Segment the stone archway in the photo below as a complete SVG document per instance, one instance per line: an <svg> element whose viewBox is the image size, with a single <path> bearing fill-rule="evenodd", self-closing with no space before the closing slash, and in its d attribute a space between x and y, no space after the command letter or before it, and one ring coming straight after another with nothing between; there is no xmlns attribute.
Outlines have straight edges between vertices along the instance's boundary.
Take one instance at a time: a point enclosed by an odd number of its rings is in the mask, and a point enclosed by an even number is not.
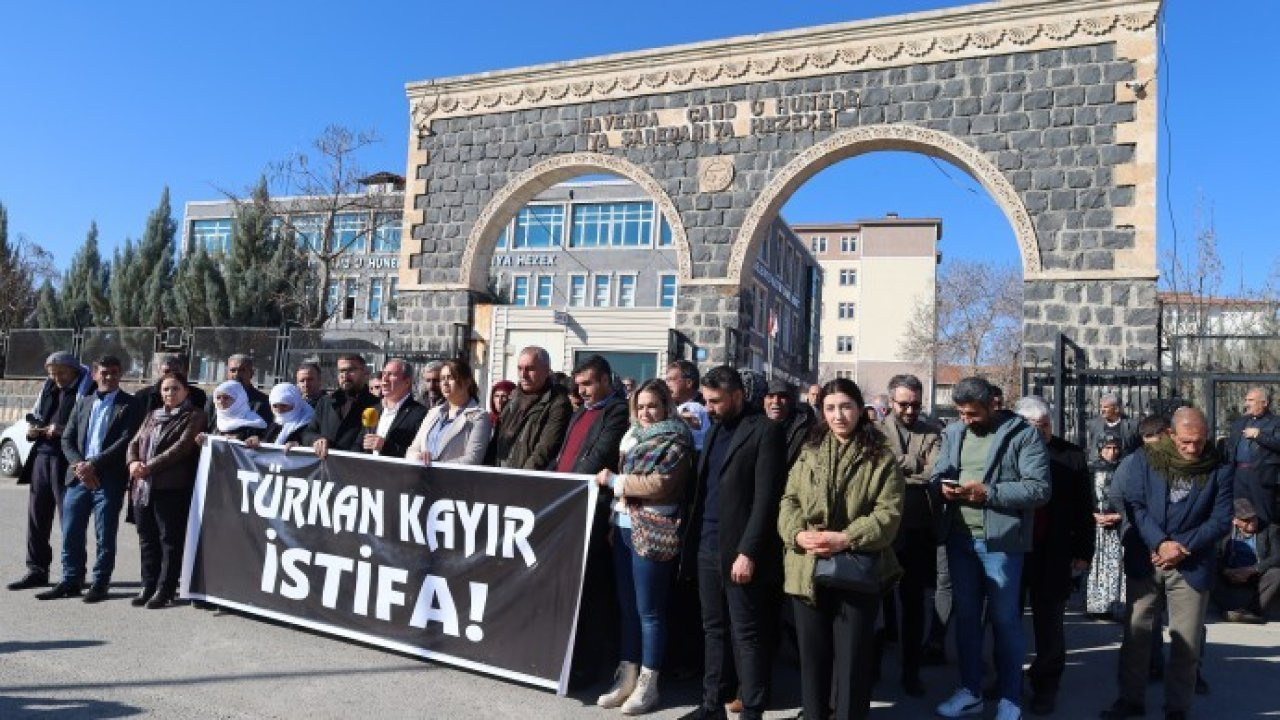
<svg viewBox="0 0 1280 720"><path fill-rule="evenodd" d="M478 292L486 289L489 262L502 227L521 207L543 191L561 182L586 174L608 172L627 178L643 189L652 199L656 207L671 227L680 281L691 279L691 260L686 232L674 203L659 183L642 168L624 159L598 153L585 152L556 157L540 162L515 176L498 190L482 211L473 225L462 254L459 286Z"/></svg>
<svg viewBox="0 0 1280 720"><path fill-rule="evenodd" d="M759 229L795 187L830 161L877 149L905 149L945 158L972 173L1003 209L1016 233L1025 271L1024 345L1046 358L1059 332L1068 335L1098 363L1153 358L1156 345L1157 20L1160 0L1001 0L983 4L409 84L409 140L401 285L414 333L428 349L446 349L454 326L466 323L480 268L498 233L495 223L544 186L581 172L607 171L635 180L653 197L677 235L680 281L675 324L709 350L708 363L724 360L727 337L748 327L742 295L743 275L751 264Z"/></svg>
<svg viewBox="0 0 1280 720"><path fill-rule="evenodd" d="M868 152L897 150L915 152L944 159L967 171L984 186L1002 210L1014 230L1025 276L1035 278L1041 273L1040 250L1031 218L1011 183L993 164L972 146L945 132L908 125L871 125L837 133L804 151L778 172L760 192L747 214L730 258L728 280L741 284L747 260L755 255L769 224L796 190L816 174L833 164Z"/></svg>

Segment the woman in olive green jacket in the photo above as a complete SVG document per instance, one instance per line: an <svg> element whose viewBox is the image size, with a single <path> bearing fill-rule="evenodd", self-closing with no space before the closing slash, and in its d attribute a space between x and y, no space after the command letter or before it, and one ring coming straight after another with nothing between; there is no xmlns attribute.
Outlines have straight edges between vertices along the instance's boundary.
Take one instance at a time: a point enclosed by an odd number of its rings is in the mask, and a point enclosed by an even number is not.
<svg viewBox="0 0 1280 720"><path fill-rule="evenodd" d="M870 707L874 627L882 594L848 591L814 585L813 575L817 559L846 551L879 554L878 571L882 590L888 590L901 572L891 547L900 524L905 480L881 433L865 417L863 396L857 385L848 379L836 379L823 386L820 403L823 415L790 472L781 503L778 526L786 551L784 558L784 589L792 597L801 661L802 698L805 718L827 718L833 671L836 685L836 719L865 718Z"/></svg>

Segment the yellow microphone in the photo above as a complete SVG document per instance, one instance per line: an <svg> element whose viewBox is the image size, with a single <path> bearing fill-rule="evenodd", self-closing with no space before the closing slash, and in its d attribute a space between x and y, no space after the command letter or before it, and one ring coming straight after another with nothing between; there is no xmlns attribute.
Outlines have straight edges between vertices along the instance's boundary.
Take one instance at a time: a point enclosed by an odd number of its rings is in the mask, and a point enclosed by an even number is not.
<svg viewBox="0 0 1280 720"><path fill-rule="evenodd" d="M362 411L361 420L364 431L364 436L374 435L380 418L378 410L374 407L368 407ZM372 454L376 455L380 454L378 450L373 450Z"/></svg>

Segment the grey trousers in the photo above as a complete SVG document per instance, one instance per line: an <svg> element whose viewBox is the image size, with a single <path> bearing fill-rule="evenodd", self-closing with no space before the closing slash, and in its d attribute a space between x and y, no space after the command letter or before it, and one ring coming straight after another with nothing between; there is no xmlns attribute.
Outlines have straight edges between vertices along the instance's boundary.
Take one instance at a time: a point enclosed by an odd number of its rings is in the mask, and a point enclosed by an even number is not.
<svg viewBox="0 0 1280 720"><path fill-rule="evenodd" d="M1128 632L1120 651L1121 699L1131 703L1145 705L1149 662L1154 633L1158 631L1158 618L1163 597L1168 610L1171 647L1164 678L1166 711L1188 711L1193 697L1202 642L1202 629L1210 593L1197 590L1187 583L1178 570L1155 570L1153 576L1143 578L1127 577Z"/></svg>

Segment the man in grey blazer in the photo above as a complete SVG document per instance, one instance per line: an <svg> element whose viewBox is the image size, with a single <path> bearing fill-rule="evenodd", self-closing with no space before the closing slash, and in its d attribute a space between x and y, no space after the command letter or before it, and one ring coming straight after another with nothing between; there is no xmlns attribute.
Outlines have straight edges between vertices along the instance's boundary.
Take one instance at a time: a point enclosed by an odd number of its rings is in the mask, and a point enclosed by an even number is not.
<svg viewBox="0 0 1280 720"><path fill-rule="evenodd" d="M62 515L62 581L49 590L36 595L42 600L79 596L84 583L87 562L86 537L90 516L94 519L97 551L91 586L83 598L88 604L106 600L115 562L117 529L128 481L125 457L127 446L142 420L134 396L118 388L122 372L121 360L113 356L105 356L95 363L96 392L80 397L73 410L61 438L62 449L68 463Z"/></svg>

